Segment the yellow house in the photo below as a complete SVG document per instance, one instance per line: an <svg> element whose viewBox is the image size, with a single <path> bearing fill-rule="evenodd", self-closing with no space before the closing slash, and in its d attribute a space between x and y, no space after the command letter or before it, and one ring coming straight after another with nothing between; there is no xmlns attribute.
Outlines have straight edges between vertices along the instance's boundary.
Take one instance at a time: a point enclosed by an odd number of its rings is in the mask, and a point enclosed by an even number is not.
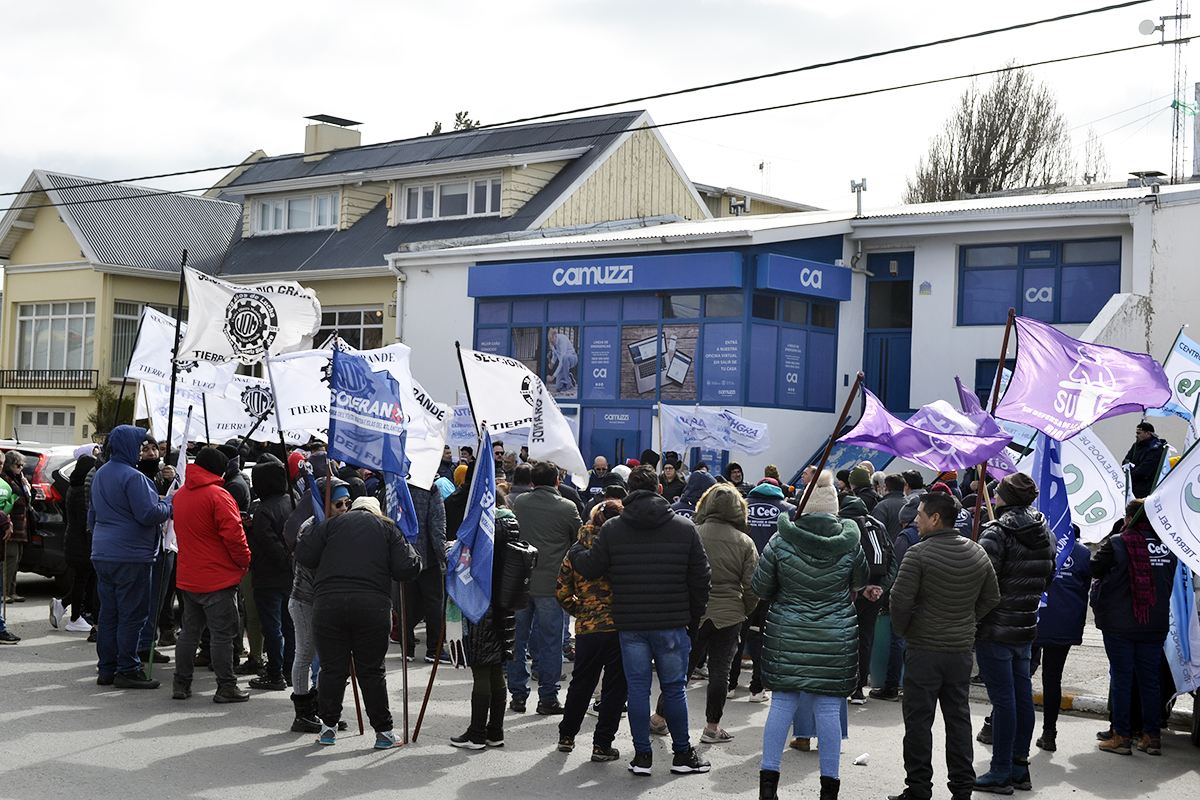
<svg viewBox="0 0 1200 800"><path fill-rule="evenodd" d="M219 266L242 220L239 205L212 198L167 193L128 184L111 183L35 169L11 209L0 222L0 265L4 266L3 313L0 322L0 423L5 437L16 435L23 441L64 444L88 441L95 431L88 418L95 410L93 392L99 384L119 384L131 353L141 310L146 304L172 314L177 298L180 259L186 248L189 265L211 274Z"/></svg>

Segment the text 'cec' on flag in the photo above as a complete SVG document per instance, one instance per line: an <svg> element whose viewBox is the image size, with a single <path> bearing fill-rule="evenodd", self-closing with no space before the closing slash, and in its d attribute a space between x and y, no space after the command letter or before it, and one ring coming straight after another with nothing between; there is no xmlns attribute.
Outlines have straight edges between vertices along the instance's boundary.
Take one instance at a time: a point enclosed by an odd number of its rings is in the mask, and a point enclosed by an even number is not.
<svg viewBox="0 0 1200 800"><path fill-rule="evenodd" d="M180 345L180 359L225 363L233 360L245 364L259 363L268 351L275 354L310 348L321 319L320 306L314 291L294 281L277 281L248 286L238 286L204 274L190 268L184 268L189 301L190 326Z"/></svg>

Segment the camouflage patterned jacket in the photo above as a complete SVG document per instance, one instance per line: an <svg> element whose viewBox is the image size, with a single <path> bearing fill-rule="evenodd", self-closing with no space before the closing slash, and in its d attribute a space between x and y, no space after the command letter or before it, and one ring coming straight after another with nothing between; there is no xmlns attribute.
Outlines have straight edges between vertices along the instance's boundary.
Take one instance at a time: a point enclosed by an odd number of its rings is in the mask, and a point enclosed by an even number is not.
<svg viewBox="0 0 1200 800"><path fill-rule="evenodd" d="M575 631L577 635L591 633L607 632L616 630L612 615L612 589L606 576L593 580L584 579L573 569L569 557L564 558L558 575L556 596L560 606L576 619ZM581 528L578 542L589 549L600 528L589 524Z"/></svg>

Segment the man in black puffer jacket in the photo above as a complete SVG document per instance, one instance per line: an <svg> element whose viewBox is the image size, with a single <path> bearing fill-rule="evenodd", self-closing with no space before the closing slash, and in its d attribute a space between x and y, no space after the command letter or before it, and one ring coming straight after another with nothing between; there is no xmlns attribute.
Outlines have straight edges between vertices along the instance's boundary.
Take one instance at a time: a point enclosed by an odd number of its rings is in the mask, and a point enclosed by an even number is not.
<svg viewBox="0 0 1200 800"><path fill-rule="evenodd" d="M688 627L704 615L711 586L711 571L704 548L694 523L672 511L660 494L659 478L650 466L635 467L627 480L628 492L621 515L605 523L589 550L577 542L568 553L574 569L586 579L596 579L607 573L613 591L612 614L619 635L628 688L628 715L636 754L628 768L637 776L651 775L650 712L651 663L655 663L665 705L665 716L674 747L673 773L708 772L710 763L699 758L690 743L685 690L690 643Z"/></svg>
<svg viewBox="0 0 1200 800"><path fill-rule="evenodd" d="M1041 595L1048 589L1055 575L1056 540L1042 514L1032 507L1039 493L1034 479L1020 472L1005 477L997 487L997 518L984 526L979 540L992 562L999 584L1001 602L979 622L976 637L976 655L992 706L993 755L990 770L976 781L975 790L1011 794L1013 788L1030 789L1028 756L1035 720L1030 673L1030 647L1037 634L1037 611Z"/></svg>
<svg viewBox="0 0 1200 800"><path fill-rule="evenodd" d="M284 539L284 527L293 509L292 500L288 495L286 468L279 459L265 452L252 469L253 489L260 500L248 530L247 541L251 551L251 569L253 584L253 599L261 623L266 661L266 675L249 680L251 688L281 691L287 688L286 676L290 676L295 647L294 629L287 607L293 580L292 555Z"/></svg>

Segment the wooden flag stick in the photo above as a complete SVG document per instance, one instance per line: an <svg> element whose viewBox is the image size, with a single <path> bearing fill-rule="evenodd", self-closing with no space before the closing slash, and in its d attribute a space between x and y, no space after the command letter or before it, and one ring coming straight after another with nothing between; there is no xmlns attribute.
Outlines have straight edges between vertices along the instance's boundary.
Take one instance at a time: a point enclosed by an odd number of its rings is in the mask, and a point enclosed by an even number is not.
<svg viewBox="0 0 1200 800"><path fill-rule="evenodd" d="M991 400L990 414L994 417L995 411L998 404L1002 375L1006 362L1009 339L1015 318L1015 309L1010 307L1008 314L1000 358L998 363ZM977 468L978 489L976 495L976 504L972 534L972 541L978 541L983 500L987 494L987 465L985 461ZM994 512L989 498L988 507L989 519L994 520Z"/></svg>
<svg viewBox="0 0 1200 800"><path fill-rule="evenodd" d="M801 515L831 452L834 444L849 413L852 404L857 394L860 385L864 377L864 373L860 370L857 374L840 416L832 432L827 445L816 467L816 473L806 488L795 514L797 518Z"/></svg>

